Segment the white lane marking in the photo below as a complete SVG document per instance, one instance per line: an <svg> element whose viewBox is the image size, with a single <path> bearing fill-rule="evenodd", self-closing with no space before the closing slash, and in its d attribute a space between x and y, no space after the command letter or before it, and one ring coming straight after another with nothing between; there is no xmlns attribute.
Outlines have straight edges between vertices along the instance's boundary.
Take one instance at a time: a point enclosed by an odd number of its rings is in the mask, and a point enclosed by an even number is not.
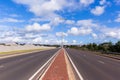
<svg viewBox="0 0 120 80"><path fill-rule="evenodd" d="M0 68L4 68L4 65L0 65Z"/></svg>
<svg viewBox="0 0 120 80"><path fill-rule="evenodd" d="M82 76L76 67L72 60L68 54L66 50L64 50L66 53L68 57L74 68L79 77L80 80L84 80Z"/></svg>
<svg viewBox="0 0 120 80"><path fill-rule="evenodd" d="M39 79L39 80L43 80L42 79L50 68L53 63L58 55L60 53L58 53L60 50L57 52L56 56L51 62L47 69L46 69L42 75Z"/></svg>
<svg viewBox="0 0 120 80"><path fill-rule="evenodd" d="M98 62L104 64L105 64L105 62L99 60Z"/></svg>
<svg viewBox="0 0 120 80"><path fill-rule="evenodd" d="M38 71L34 73L28 80L33 80L33 79L44 67L52 60L54 56L56 56L59 51L59 50L46 62L45 63L45 64L37 70Z"/></svg>

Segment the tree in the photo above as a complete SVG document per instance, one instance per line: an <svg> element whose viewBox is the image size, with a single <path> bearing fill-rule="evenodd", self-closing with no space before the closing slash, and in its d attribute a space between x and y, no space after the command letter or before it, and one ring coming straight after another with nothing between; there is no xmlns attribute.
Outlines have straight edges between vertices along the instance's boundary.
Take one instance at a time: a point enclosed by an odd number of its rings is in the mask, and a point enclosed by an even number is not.
<svg viewBox="0 0 120 80"><path fill-rule="evenodd" d="M115 44L115 48L117 52L120 52L120 41L119 41Z"/></svg>

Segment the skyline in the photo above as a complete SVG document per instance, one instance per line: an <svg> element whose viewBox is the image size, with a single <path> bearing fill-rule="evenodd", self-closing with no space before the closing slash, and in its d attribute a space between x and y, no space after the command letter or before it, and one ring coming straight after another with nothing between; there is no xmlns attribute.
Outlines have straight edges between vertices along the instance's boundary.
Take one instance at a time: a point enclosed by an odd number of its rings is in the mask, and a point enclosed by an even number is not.
<svg viewBox="0 0 120 80"><path fill-rule="evenodd" d="M64 36L64 40L63 40L65 44L85 44L94 42L96 43L100 43L110 41L114 42L114 43L120 40L120 0L10 0L4 1L6 0L0 0L0 42L11 42L30 43L51 44L60 44L62 39L62 36Z"/></svg>

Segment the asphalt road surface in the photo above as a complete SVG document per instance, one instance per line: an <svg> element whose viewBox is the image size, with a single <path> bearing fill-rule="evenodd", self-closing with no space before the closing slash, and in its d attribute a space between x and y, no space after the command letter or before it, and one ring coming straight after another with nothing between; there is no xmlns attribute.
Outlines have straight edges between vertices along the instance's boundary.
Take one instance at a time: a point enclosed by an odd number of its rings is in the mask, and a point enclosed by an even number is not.
<svg viewBox="0 0 120 80"><path fill-rule="evenodd" d="M82 51L71 49L66 49L68 53L75 65L82 76L84 80L120 80L120 61L111 59L112 58L108 58L96 55L88 52Z"/></svg>
<svg viewBox="0 0 120 80"><path fill-rule="evenodd" d="M41 66L50 58L59 50L57 49L52 49L54 50L50 50L38 52L27 54L14 57L3 59L0 60L0 80L28 80Z"/></svg>

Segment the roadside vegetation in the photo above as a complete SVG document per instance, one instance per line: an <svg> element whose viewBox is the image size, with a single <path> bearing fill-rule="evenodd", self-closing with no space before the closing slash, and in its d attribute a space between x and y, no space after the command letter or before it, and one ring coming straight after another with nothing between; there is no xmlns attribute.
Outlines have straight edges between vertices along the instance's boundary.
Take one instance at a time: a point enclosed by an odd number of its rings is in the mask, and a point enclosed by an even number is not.
<svg viewBox="0 0 120 80"><path fill-rule="evenodd" d="M6 52L0 52L0 55L5 54L13 54L18 53L16 54L21 53L23 53L35 51L46 50L44 49L32 49L28 50L19 50Z"/></svg>
<svg viewBox="0 0 120 80"><path fill-rule="evenodd" d="M113 54L120 55L120 41L116 42L118 43L107 42L99 44L94 43L90 43L85 45L77 46L79 45L72 45L66 47L73 48L83 50L87 50L100 52L104 54Z"/></svg>

